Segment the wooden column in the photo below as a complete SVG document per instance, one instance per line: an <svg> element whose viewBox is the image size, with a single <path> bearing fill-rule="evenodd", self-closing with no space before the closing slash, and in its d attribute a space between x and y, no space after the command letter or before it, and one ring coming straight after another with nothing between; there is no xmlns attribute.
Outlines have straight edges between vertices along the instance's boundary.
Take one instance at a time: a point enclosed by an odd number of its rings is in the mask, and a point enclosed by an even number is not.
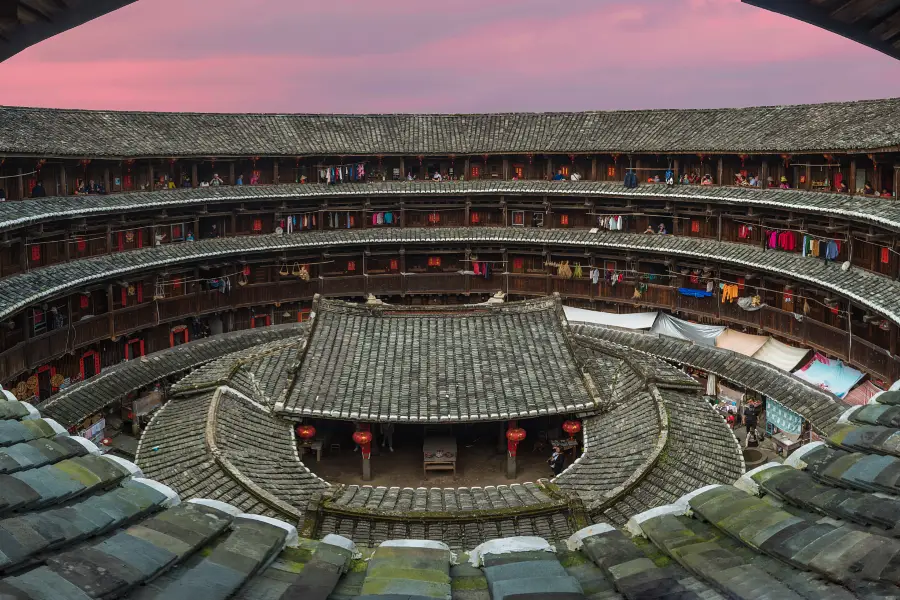
<svg viewBox="0 0 900 600"><path fill-rule="evenodd" d="M680 173L680 160L676 158L673 161L674 176L677 183L679 181Z"/></svg>
<svg viewBox="0 0 900 600"><path fill-rule="evenodd" d="M107 295L108 309L107 313L108 317L108 323L109 335L111 339L115 339L115 328L114 309L113 288L112 284L107 284Z"/></svg>
<svg viewBox="0 0 900 600"><path fill-rule="evenodd" d="M195 161L191 166L191 179L192 187L197 188L199 185L198 166Z"/></svg>
<svg viewBox="0 0 900 600"><path fill-rule="evenodd" d="M104 170L104 187L107 193L111 193L112 189L111 188L111 177L110 170L107 166Z"/></svg>
<svg viewBox="0 0 900 600"><path fill-rule="evenodd" d="M20 200L26 199L25 192L23 170L20 166L17 170L17 176L18 198Z"/></svg>
<svg viewBox="0 0 900 600"><path fill-rule="evenodd" d="M509 166L509 162L508 158L502 158L502 179L506 180L510 179Z"/></svg>
<svg viewBox="0 0 900 600"><path fill-rule="evenodd" d="M856 170L857 172L856 163L855 157L850 163L849 189L850 194L855 194L857 189L856 184Z"/></svg>
<svg viewBox="0 0 900 600"><path fill-rule="evenodd" d="M892 194L894 198L900 197L900 165L895 165L893 172L893 187Z"/></svg>
<svg viewBox="0 0 900 600"><path fill-rule="evenodd" d="M591 163L591 181L598 181L599 179L598 163L598 159L594 156Z"/></svg>
<svg viewBox="0 0 900 600"><path fill-rule="evenodd" d="M553 167L553 161L552 157L548 157L546 165L546 178L552 180L553 176L555 175Z"/></svg>
<svg viewBox="0 0 900 600"><path fill-rule="evenodd" d="M155 188L154 171L152 159L148 161L148 167L149 187L149 191L153 191Z"/></svg>
<svg viewBox="0 0 900 600"><path fill-rule="evenodd" d="M718 241L722 241L722 218L721 209L718 209L717 222L717 237Z"/></svg>
<svg viewBox="0 0 900 600"><path fill-rule="evenodd" d="M273 163L273 183L276 185L280 183L280 178L279 163L276 158Z"/></svg>
<svg viewBox="0 0 900 600"><path fill-rule="evenodd" d="M235 162L233 161L229 163L229 182L232 186L236 185L236 171Z"/></svg>
<svg viewBox="0 0 900 600"><path fill-rule="evenodd" d="M767 161L763 161L761 165L760 175L759 176L760 186L762 189L766 189L768 185L769 170Z"/></svg>
<svg viewBox="0 0 900 600"><path fill-rule="evenodd" d="M466 227L470 226L471 202L471 198L466 198L465 204L464 223Z"/></svg>
<svg viewBox="0 0 900 600"><path fill-rule="evenodd" d="M68 195L67 179L67 175L65 170L65 166L64 162L59 165L59 191L60 195ZM108 184L107 186L107 191L109 191Z"/></svg>
<svg viewBox="0 0 900 600"><path fill-rule="evenodd" d="M468 157L467 156L464 162L464 168L463 179L467 180L470 179L470 158Z"/></svg>
<svg viewBox="0 0 900 600"><path fill-rule="evenodd" d="M231 214L230 227L230 231L228 235L233 236L237 235L236 223L237 219L237 213L234 209Z"/></svg>
<svg viewBox="0 0 900 600"><path fill-rule="evenodd" d="M717 167L717 176L716 185L724 185L723 179L724 177L724 166L723 157L719 157Z"/></svg>
<svg viewBox="0 0 900 600"><path fill-rule="evenodd" d="M405 162L403 157L401 157L400 160L400 176L401 180L405 180L407 176L407 174L405 168ZM466 165L468 165L468 161L467 159Z"/></svg>

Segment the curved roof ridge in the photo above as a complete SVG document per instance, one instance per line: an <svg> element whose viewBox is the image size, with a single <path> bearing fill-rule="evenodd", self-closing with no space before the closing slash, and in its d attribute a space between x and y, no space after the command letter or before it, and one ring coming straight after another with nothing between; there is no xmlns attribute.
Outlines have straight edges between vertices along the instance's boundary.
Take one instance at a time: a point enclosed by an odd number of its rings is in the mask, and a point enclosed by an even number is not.
<svg viewBox="0 0 900 600"><path fill-rule="evenodd" d="M887 97L883 98L866 98L854 100L831 101L818 103L756 104L741 106L675 108L671 107L627 109L591 109L579 111L511 111L489 112L455 112L441 113L437 112L337 113L309 112L225 112L203 111L159 111L124 109L89 109L79 108L0 105L0 110L23 110L39 112L51 111L65 113L108 113L126 115L179 115L202 116L232 116L239 117L250 116L273 117L352 117L375 118L420 117L438 118L473 117L498 117L532 115L537 116L558 116L604 114L631 114L665 112L711 112L762 109L781 109L856 105L889 102L900 102L900 97Z"/></svg>

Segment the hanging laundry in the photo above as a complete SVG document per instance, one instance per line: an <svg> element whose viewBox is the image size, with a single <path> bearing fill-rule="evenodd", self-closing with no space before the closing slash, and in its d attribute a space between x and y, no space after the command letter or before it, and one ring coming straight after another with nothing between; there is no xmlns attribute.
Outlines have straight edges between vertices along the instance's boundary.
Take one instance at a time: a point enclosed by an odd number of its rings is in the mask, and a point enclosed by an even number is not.
<svg viewBox="0 0 900 600"><path fill-rule="evenodd" d="M384 224L388 224L389 225L393 223L393 213L391 212L385 212L387 213L382 213L383 215L382 219Z"/></svg>
<svg viewBox="0 0 900 600"><path fill-rule="evenodd" d="M575 278L579 278L583 277L583 272L582 267L579 263L575 263L574 268L574 273L573 273Z"/></svg>
<svg viewBox="0 0 900 600"><path fill-rule="evenodd" d="M739 294L739 289L737 285L733 284L726 284L722 286L721 301L723 304L726 302L732 303L738 298Z"/></svg>
<svg viewBox="0 0 900 600"><path fill-rule="evenodd" d="M600 271L596 267L591 269L590 273L590 277L592 284L598 284L600 276Z"/></svg>
<svg viewBox="0 0 900 600"><path fill-rule="evenodd" d="M827 244L825 252L825 260L836 260L840 252L840 246L838 242L834 240L830 240Z"/></svg>

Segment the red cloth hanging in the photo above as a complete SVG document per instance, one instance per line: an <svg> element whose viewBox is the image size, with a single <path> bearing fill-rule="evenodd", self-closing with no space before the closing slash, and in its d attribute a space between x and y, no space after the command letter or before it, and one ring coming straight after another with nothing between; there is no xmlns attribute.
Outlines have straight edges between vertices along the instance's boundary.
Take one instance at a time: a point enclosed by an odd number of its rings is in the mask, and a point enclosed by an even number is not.
<svg viewBox="0 0 900 600"><path fill-rule="evenodd" d="M560 218L561 225L565 226L569 225L569 215L563 214Z"/></svg>
<svg viewBox="0 0 900 600"><path fill-rule="evenodd" d="M881 263L886 264L890 263L890 252L888 248L884 246L881 250Z"/></svg>
<svg viewBox="0 0 900 600"><path fill-rule="evenodd" d="M513 263L513 269L520 270L524 268L524 259L522 258L514 258Z"/></svg>
<svg viewBox="0 0 900 600"><path fill-rule="evenodd" d="M347 266L347 271L355 271L356 269L356 265L355 261L348 261Z"/></svg>
<svg viewBox="0 0 900 600"><path fill-rule="evenodd" d="M254 219L252 227L254 232L260 232L262 229L262 220L260 219Z"/></svg>
<svg viewBox="0 0 900 600"><path fill-rule="evenodd" d="M80 237L78 238L77 239L77 248L78 252L84 252L86 249L86 242L84 238Z"/></svg>
<svg viewBox="0 0 900 600"><path fill-rule="evenodd" d="M737 283L738 289L740 293L743 293L745 285L745 278L743 277L738 277L737 279Z"/></svg>
<svg viewBox="0 0 900 600"><path fill-rule="evenodd" d="M41 257L41 249L39 244L35 244L31 246L31 259L34 261L39 261Z"/></svg>
<svg viewBox="0 0 900 600"><path fill-rule="evenodd" d="M81 295L80 298L79 305L81 309L85 309L89 308L89 300L90 300L89 296L85 295Z"/></svg>
<svg viewBox="0 0 900 600"><path fill-rule="evenodd" d="M390 262L390 269L391 271L395 271L399 270L399 260L397 259L391 259Z"/></svg>
<svg viewBox="0 0 900 600"><path fill-rule="evenodd" d="M695 220L691 220L691 231L694 233L699 233L700 229L700 225L699 221Z"/></svg>

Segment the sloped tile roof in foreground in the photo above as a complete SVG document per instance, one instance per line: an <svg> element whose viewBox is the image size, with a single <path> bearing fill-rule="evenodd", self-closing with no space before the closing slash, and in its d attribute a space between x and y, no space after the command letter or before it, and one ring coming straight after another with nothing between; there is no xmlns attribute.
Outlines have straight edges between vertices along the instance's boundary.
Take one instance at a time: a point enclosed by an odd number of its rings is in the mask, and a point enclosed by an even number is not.
<svg viewBox="0 0 900 600"><path fill-rule="evenodd" d="M900 99L883 99L819 104L715 109L669 109L564 113L331 115L327 114L217 114L96 111L11 107L0 107L0 153L60 157L160 157L433 155L462 155L526 153L751 153L869 151L900 147Z"/></svg>

